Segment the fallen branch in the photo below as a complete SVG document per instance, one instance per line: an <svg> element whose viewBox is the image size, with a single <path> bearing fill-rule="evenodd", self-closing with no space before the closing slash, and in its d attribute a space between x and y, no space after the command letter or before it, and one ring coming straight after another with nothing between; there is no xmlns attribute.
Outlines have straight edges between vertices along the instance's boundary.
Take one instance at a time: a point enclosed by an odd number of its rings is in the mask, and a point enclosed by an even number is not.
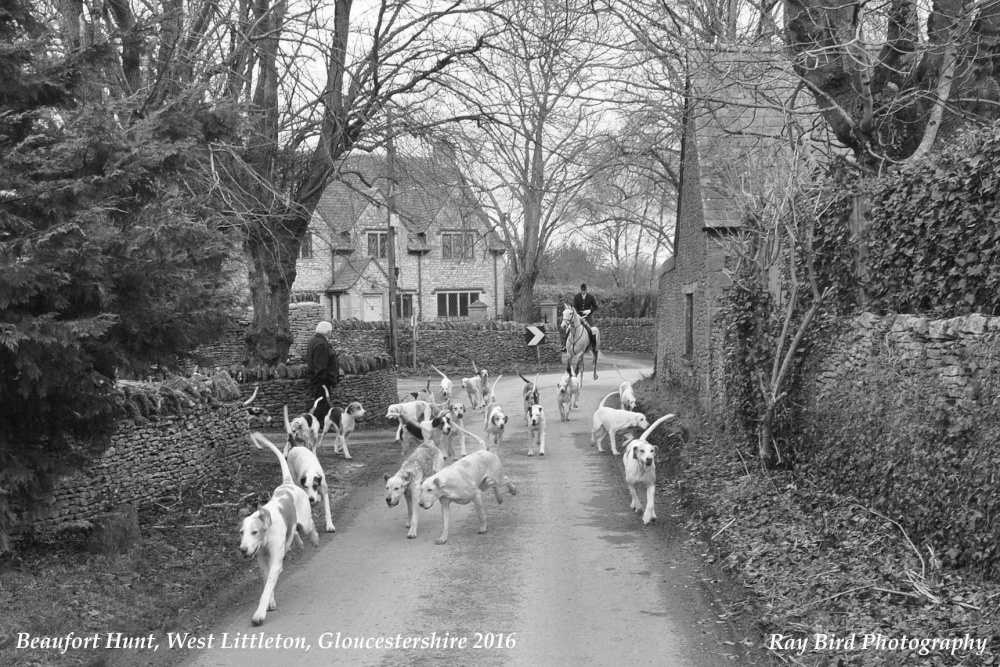
<svg viewBox="0 0 1000 667"><path fill-rule="evenodd" d="M874 588L870 585L866 585L847 590L822 599L807 603L804 607L807 607L824 602L855 592Z"/></svg>
<svg viewBox="0 0 1000 667"><path fill-rule="evenodd" d="M875 515L891 523L897 527L920 560L922 569L921 574L921 579L925 578L926 572L926 564L920 552L909 538L906 532L899 523L876 511L872 510L857 503L850 503Z"/></svg>
<svg viewBox="0 0 1000 667"><path fill-rule="evenodd" d="M751 477L748 467L747 463L744 457L740 451L738 447L734 447L740 457L744 467L747 477Z"/></svg>
<svg viewBox="0 0 1000 667"><path fill-rule="evenodd" d="M723 532L736 521L735 517L726 524L726 525L719 529L716 533L711 536L710 540L713 540L719 535Z"/></svg>

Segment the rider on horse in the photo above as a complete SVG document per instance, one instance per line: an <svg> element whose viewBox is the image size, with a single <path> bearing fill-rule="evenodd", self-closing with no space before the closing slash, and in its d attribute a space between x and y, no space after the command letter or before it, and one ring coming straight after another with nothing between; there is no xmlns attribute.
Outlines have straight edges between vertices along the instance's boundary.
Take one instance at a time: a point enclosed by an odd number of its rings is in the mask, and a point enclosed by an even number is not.
<svg viewBox="0 0 1000 667"><path fill-rule="evenodd" d="M581 317L583 325L587 329L592 345L595 344L594 335L592 328L593 324L593 314L597 309L597 302L593 295L588 292L587 283L582 283L580 287L581 291L573 299L573 307Z"/></svg>

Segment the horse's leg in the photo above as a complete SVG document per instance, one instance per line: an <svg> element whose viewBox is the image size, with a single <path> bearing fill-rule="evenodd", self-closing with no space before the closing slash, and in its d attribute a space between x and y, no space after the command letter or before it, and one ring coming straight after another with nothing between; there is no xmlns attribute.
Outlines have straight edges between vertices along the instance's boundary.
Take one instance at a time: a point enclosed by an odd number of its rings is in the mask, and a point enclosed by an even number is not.
<svg viewBox="0 0 1000 667"><path fill-rule="evenodd" d="M594 361L594 368L593 379L598 380L597 365L599 353L599 348L600 336L599 331L595 331L595 339L592 348L593 357Z"/></svg>

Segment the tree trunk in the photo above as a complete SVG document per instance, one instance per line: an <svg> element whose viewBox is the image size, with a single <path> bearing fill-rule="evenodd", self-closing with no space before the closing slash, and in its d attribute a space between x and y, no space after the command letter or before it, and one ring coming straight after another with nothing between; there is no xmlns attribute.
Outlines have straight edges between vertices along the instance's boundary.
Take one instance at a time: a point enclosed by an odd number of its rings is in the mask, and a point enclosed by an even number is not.
<svg viewBox="0 0 1000 667"><path fill-rule="evenodd" d="M244 248L248 263L249 285L254 312L251 324L245 336L246 347L243 363L249 366L263 365L272 366L285 362L293 340L289 320L289 308L291 289L296 276L296 262L306 225L300 221L302 234L296 234L288 226L272 224L247 237Z"/></svg>
<svg viewBox="0 0 1000 667"><path fill-rule="evenodd" d="M529 273L525 272L515 277L513 288L514 299L513 300L513 321L527 323L537 320L533 302L533 290L537 276L537 270Z"/></svg>
<svg viewBox="0 0 1000 667"><path fill-rule="evenodd" d="M768 470L774 469L777 465L779 460L774 444L773 437L774 405L769 405L766 409L761 424L759 438L759 455L764 466Z"/></svg>

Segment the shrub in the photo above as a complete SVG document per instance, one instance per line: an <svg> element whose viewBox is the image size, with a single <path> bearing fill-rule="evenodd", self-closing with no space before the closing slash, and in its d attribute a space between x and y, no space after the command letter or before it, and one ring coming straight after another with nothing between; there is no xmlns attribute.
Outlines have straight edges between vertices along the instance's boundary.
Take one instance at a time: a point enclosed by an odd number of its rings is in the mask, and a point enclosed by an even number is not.
<svg viewBox="0 0 1000 667"><path fill-rule="evenodd" d="M823 288L832 288L827 304L841 313L857 308L857 286L863 290L867 299L866 309L876 312L920 313L944 318L970 313L1000 314L1000 129L1000 122L965 134L926 159L900 167L881 176L863 181L855 175L839 175L829 193L831 204L816 232L817 266ZM857 193L865 195L871 217L859 240L850 227L851 199ZM860 245L866 249L863 275L855 278L856 250Z"/></svg>
<svg viewBox="0 0 1000 667"><path fill-rule="evenodd" d="M874 358L847 382L838 383L805 407L798 459L803 469L830 490L856 496L871 508L899 521L910 537L926 555L923 543L929 543L947 565L975 567L993 575L1000 560L1000 487L995 484L995 472L1000 466L1000 452L995 445L995 435L1000 427L1000 404L985 405L963 411L928 405L926 397L933 394L903 361L883 355ZM1000 371L981 378L982 395L995 395L1000 386Z"/></svg>

